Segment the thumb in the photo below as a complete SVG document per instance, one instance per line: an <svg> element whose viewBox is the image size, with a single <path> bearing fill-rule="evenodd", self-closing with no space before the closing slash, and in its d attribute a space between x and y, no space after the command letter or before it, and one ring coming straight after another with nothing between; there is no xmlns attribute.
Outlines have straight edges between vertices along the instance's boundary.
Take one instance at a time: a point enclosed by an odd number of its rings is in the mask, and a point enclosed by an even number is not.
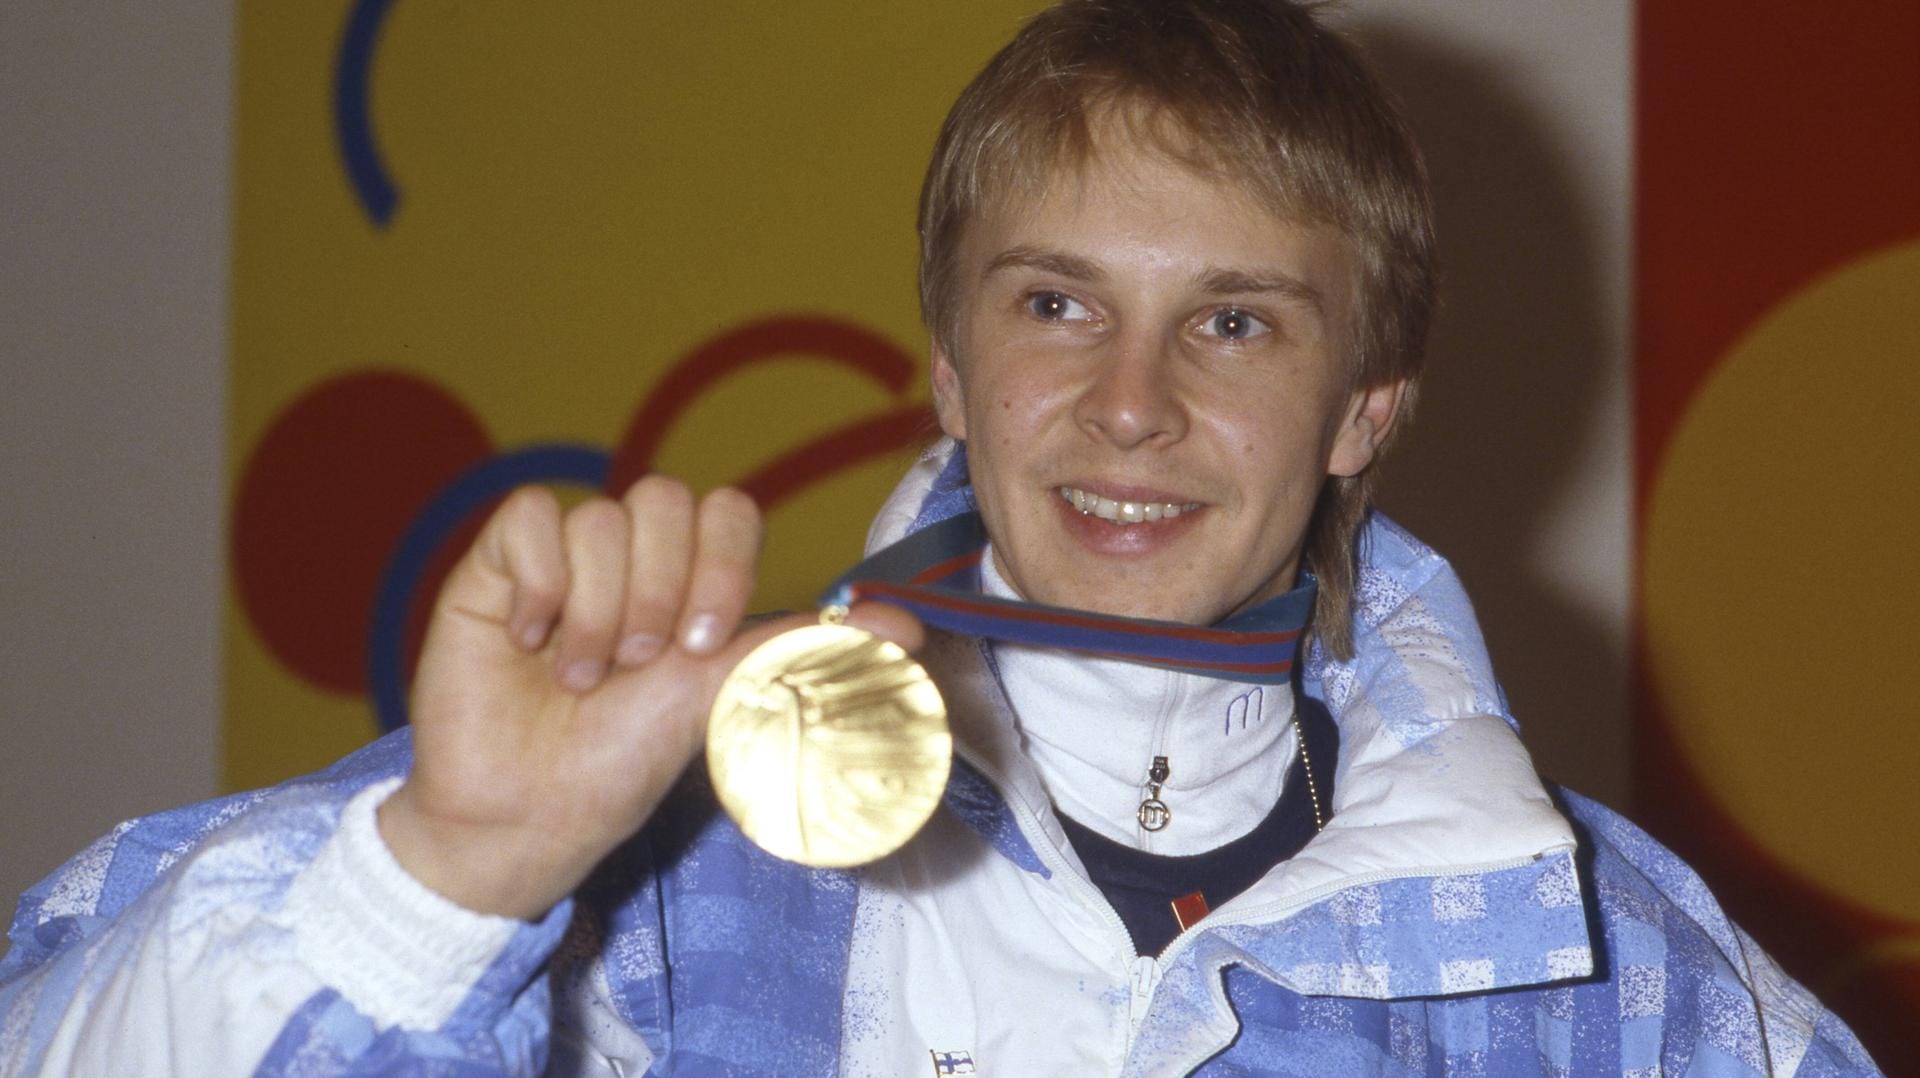
<svg viewBox="0 0 1920 1078"><path fill-rule="evenodd" d="M916 653L925 645L926 635L924 626L917 616L905 608L884 602L868 601L855 604L849 611L847 623L866 630L894 643L910 654Z"/></svg>

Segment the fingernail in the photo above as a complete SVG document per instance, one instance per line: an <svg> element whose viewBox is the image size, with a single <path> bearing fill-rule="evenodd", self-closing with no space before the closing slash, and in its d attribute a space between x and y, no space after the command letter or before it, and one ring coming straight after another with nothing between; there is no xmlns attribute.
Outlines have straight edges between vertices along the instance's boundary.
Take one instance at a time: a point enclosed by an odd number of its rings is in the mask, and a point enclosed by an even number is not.
<svg viewBox="0 0 1920 1078"><path fill-rule="evenodd" d="M682 645L686 650L699 654L710 652L720 645L720 622L718 616L711 614L700 614L693 618L682 637Z"/></svg>
<svg viewBox="0 0 1920 1078"><path fill-rule="evenodd" d="M545 624L536 622L528 625L520 631L520 640L523 646L530 650L537 650L544 641L548 630Z"/></svg>
<svg viewBox="0 0 1920 1078"><path fill-rule="evenodd" d="M562 675L562 683L569 690L575 692L586 692L598 684L604 671L604 664L595 660L577 660L566 667Z"/></svg>
<svg viewBox="0 0 1920 1078"><path fill-rule="evenodd" d="M621 643L617 651L617 659L623 665L636 666L644 663L656 656L660 651L663 645L661 638L655 635L644 633L635 633L626 637Z"/></svg>

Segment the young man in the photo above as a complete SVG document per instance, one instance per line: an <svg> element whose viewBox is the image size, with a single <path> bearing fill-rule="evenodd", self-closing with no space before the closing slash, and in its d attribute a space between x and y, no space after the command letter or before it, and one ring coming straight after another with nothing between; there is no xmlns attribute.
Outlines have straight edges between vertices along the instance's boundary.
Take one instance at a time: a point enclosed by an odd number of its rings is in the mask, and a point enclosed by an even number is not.
<svg viewBox="0 0 1920 1078"><path fill-rule="evenodd" d="M0 1065L9 1071L351 1073L402 1071L745 1074L1761 1073L1871 1071L1852 1036L1728 923L1686 868L1604 808L1541 787L1504 714L1465 600L1441 560L1366 510L1366 474L1412 397L1435 287L1425 180L1399 121L1345 45L1281 0L1078 0L1041 15L966 90L943 130L922 200L922 289L943 440L901 483L869 540L885 559L968 563L986 618L976 636L930 631L897 605L856 605L851 620L918 651L948 698L959 757L940 812L905 848L860 871L807 870L761 853L719 812L694 760L717 684L750 648L807 617L740 629L761 536L753 506L726 490L699 499L661 477L564 513L549 494L523 491L503 505L441 595L415 689L414 728L303 781L136 823L101 842L23 900L0 984ZM1310 613L1313 640L1296 675L1295 647ZM1135 645L1073 637L1087 625Z"/></svg>

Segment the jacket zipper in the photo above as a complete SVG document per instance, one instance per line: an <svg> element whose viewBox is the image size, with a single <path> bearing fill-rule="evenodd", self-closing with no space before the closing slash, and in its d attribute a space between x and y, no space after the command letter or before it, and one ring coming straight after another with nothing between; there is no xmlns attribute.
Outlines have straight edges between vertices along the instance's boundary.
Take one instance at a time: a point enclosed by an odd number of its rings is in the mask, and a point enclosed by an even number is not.
<svg viewBox="0 0 1920 1078"><path fill-rule="evenodd" d="M1162 703L1159 713L1155 718L1145 772L1151 777L1155 764L1164 761L1168 767L1168 774L1172 774L1167 748L1175 716L1184 702L1186 687L1183 681L1171 671L1167 671L1166 676L1171 693L1162 693ZM1143 786L1142 799L1150 796L1165 804L1164 779L1153 785L1151 794L1146 793ZM1146 832L1142 838L1142 848L1148 852L1154 852L1154 832ZM1169 824L1174 814L1169 804ZM1137 833L1147 830L1137 825Z"/></svg>
<svg viewBox="0 0 1920 1078"><path fill-rule="evenodd" d="M1159 964L1152 956L1138 956L1131 936L1121 918L1096 887L1071 866L1047 837L1036 816L1026 805L1006 796L1007 781L968 752L961 752L962 757L986 778L1012 813L1023 838L1052 875L1084 906L1092 910L1117 944L1115 953L1128 957L1117 971L1130 987L1129 1022L1120 1060L1123 1066L1130 1053L1138 1026L1144 1018L1159 980Z"/></svg>
<svg viewBox="0 0 1920 1078"><path fill-rule="evenodd" d="M1144 1020L1160 978L1161 967L1155 958L1148 956L1137 956L1132 963L1127 1049L1129 1056L1134 1034Z"/></svg>

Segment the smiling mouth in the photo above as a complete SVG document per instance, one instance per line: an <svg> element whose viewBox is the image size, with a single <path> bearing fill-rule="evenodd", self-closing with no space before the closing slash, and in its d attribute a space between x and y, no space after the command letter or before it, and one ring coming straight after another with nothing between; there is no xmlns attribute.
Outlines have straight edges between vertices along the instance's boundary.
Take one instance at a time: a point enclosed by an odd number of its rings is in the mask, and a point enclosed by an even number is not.
<svg viewBox="0 0 1920 1078"><path fill-rule="evenodd" d="M1081 513L1119 524L1125 525L1173 519L1185 512L1200 509L1200 502L1180 503L1132 501L1119 501L1076 488L1062 486L1056 489L1063 499Z"/></svg>

